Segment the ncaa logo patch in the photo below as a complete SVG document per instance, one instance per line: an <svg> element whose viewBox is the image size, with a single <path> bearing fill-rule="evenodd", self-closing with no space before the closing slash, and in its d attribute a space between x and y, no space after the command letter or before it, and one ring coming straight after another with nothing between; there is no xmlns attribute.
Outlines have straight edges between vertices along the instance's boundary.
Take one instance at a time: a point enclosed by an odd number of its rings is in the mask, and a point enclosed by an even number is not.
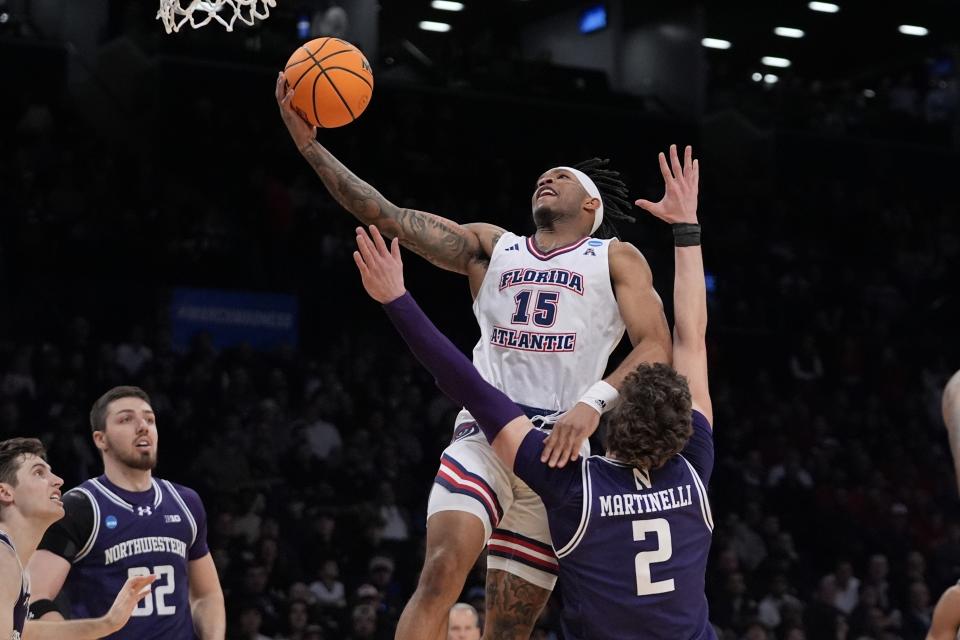
<svg viewBox="0 0 960 640"><path fill-rule="evenodd" d="M118 521L116 517L112 515L108 515L105 519L105 526L109 529L113 529L117 527Z"/></svg>
<svg viewBox="0 0 960 640"><path fill-rule="evenodd" d="M600 240L589 240L587 244L592 247L598 247L603 245L603 242Z"/></svg>

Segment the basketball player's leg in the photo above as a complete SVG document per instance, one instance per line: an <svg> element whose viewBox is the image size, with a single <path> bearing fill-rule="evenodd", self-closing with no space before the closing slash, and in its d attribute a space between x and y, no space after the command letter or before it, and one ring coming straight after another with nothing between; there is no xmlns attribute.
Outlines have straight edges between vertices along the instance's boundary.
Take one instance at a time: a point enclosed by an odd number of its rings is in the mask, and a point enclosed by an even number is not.
<svg viewBox="0 0 960 640"><path fill-rule="evenodd" d="M428 501L427 544L424 565L416 591L404 610L398 625L396 640L444 638L449 609L458 600L468 575L488 540L512 502L512 489L510 476L477 428L467 425L459 430L459 437L443 453L440 466Z"/></svg>
<svg viewBox="0 0 960 640"><path fill-rule="evenodd" d="M524 482L511 474L512 504L489 541L487 563L485 640L525 640L530 637L537 620L547 603L556 583L559 566L552 544L546 510L540 497ZM590 456L589 442L585 442L580 452L581 456Z"/></svg>
<svg viewBox="0 0 960 640"><path fill-rule="evenodd" d="M511 507L489 541L487 562L485 640L516 640L529 638L540 614L545 606L556 583L559 564L552 548L545 508L539 497L519 479L515 479L513 487L514 498Z"/></svg>
<svg viewBox="0 0 960 640"><path fill-rule="evenodd" d="M466 579L482 550L486 539L483 523L473 514L461 511L441 511L428 518L426 549L424 564L416 590L400 617L395 636L396 640L442 640L446 638L449 610L457 602Z"/></svg>
<svg viewBox="0 0 960 640"><path fill-rule="evenodd" d="M536 622L547 603L552 591L535 585L525 579L506 571L493 569L488 567L486 585L486 613L483 640L526 640L531 637Z"/></svg>

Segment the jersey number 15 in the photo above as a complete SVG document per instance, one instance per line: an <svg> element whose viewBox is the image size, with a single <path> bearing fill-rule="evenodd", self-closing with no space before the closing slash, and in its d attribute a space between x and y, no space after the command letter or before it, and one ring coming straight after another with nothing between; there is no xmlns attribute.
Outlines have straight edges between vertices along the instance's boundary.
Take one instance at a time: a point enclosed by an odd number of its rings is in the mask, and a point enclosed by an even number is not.
<svg viewBox="0 0 960 640"><path fill-rule="evenodd" d="M552 327L556 320L557 306L559 299L559 293L554 291L537 291L536 299L533 314L533 324L539 327ZM511 318L511 324L529 324L531 314L530 309L534 291L530 290L523 290L515 295L516 309Z"/></svg>

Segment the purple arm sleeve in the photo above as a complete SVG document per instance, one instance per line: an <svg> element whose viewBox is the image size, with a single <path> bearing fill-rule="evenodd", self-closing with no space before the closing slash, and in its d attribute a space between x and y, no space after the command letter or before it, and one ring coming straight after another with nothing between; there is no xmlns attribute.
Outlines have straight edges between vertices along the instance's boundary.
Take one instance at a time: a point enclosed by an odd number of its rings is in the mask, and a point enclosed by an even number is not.
<svg viewBox="0 0 960 640"><path fill-rule="evenodd" d="M187 506L197 525L197 532L195 540L193 544L188 551L188 560L196 560L205 556L209 553L209 549L207 541L207 515L201 499L195 491L177 484L176 488Z"/></svg>
<svg viewBox="0 0 960 640"><path fill-rule="evenodd" d="M489 442L493 442L500 430L507 424L524 413L506 396L483 379L473 365L436 327L419 307L408 291L401 297L385 305L385 311L415 356L433 375L439 388L455 402L467 408L477 421Z"/></svg>
<svg viewBox="0 0 960 640"><path fill-rule="evenodd" d="M548 508L560 507L568 503L576 490L581 487L581 467L584 463L584 458L580 457L576 461L561 468L552 468L540 461L547 433L532 428L525 436L517 450L513 469L515 474L536 492Z"/></svg>

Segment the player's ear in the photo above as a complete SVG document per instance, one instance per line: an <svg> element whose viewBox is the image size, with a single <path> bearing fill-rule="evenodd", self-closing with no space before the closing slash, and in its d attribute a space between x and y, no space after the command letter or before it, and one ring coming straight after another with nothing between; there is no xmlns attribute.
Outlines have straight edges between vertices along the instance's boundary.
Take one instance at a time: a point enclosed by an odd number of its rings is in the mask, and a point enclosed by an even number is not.
<svg viewBox="0 0 960 640"><path fill-rule="evenodd" d="M600 207L601 202L599 198L593 197L588 197L583 204L583 208L593 213Z"/></svg>
<svg viewBox="0 0 960 640"><path fill-rule="evenodd" d="M12 505L14 501L14 494L13 496L14 489L11 484L4 482L0 482L0 507L8 507Z"/></svg>
<svg viewBox="0 0 960 640"><path fill-rule="evenodd" d="M105 436L105 431L101 430L95 430L92 435L93 439L95 445L99 450L104 451L106 447Z"/></svg>

